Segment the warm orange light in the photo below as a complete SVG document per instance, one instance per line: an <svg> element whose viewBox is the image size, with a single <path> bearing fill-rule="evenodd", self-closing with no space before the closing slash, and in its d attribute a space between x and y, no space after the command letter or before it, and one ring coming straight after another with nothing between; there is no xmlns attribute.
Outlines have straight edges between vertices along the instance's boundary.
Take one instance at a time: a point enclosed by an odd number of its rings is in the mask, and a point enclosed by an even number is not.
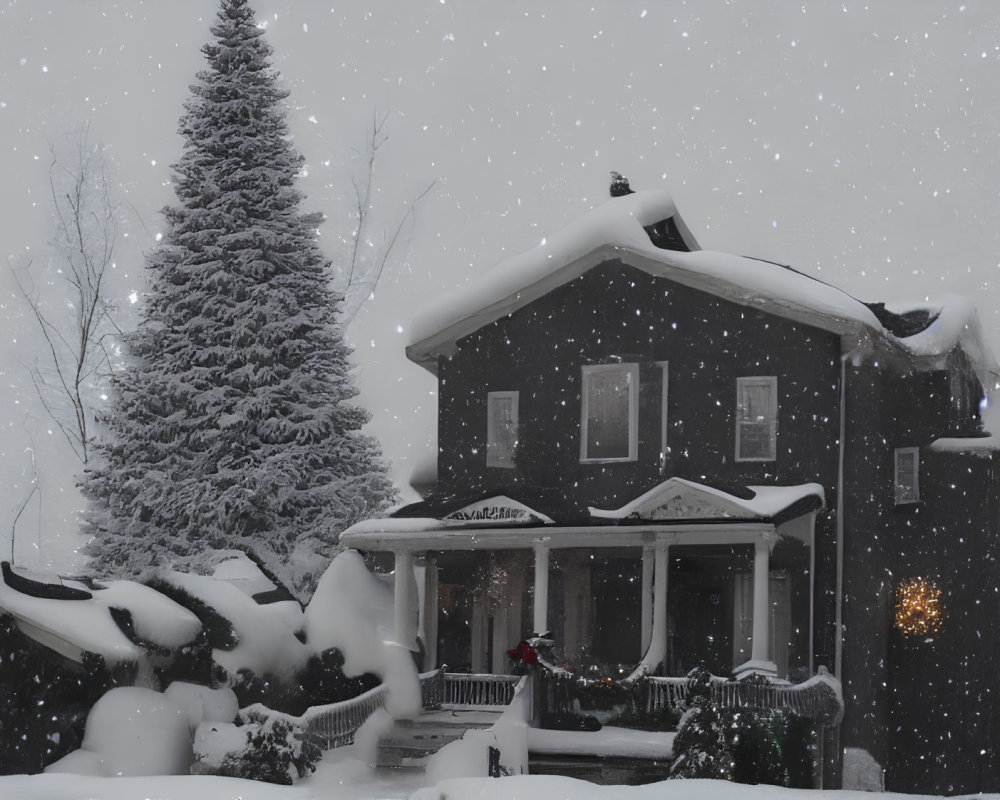
<svg viewBox="0 0 1000 800"><path fill-rule="evenodd" d="M938 632L942 627L944 612L941 589L932 581L921 578L912 578L904 581L897 587L895 609L895 626L905 636L924 636Z"/></svg>

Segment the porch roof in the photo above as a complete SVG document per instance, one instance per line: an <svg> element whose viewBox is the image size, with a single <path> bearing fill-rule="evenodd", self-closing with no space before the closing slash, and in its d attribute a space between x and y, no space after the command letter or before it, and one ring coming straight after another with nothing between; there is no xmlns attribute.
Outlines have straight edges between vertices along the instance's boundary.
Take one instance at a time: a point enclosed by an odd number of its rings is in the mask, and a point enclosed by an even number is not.
<svg viewBox="0 0 1000 800"><path fill-rule="evenodd" d="M824 504L824 487L814 483L791 486L752 486L737 494L682 479L670 478L615 511L589 508L589 517L557 515L547 507L553 518L518 499L511 498L513 492L470 498L433 499L400 510L394 517L362 521L345 531L340 539L344 545L363 550L450 550L530 548L539 543L551 548L643 546L664 539L676 544L739 544L775 537L781 524L819 510ZM544 494L532 499L545 500Z"/></svg>

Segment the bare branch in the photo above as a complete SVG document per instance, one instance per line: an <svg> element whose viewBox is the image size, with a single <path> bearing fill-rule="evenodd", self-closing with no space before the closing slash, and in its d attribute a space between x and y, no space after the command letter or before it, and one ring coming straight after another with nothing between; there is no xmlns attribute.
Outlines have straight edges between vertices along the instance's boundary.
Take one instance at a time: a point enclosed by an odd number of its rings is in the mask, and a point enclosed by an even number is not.
<svg viewBox="0 0 1000 800"><path fill-rule="evenodd" d="M382 132L390 114L373 114L371 130L366 145L366 170L363 182L351 178L355 194L357 222L348 272L348 277L344 294L346 299L349 295L362 296L362 300L345 305L343 317L345 326L354 319L364 303L364 297L372 295L378 283L408 221L414 221L417 206L435 186L437 181L433 181L418 195L411 202L395 226L391 236L383 235L380 249L374 260L376 265L374 269L361 270L361 245L367 238L372 203L371 199L375 180L375 170L378 152L390 138Z"/></svg>
<svg viewBox="0 0 1000 800"><path fill-rule="evenodd" d="M49 185L54 231L50 242L64 289L68 290L66 300L67 312L56 316L47 311L35 281L30 279L31 262L23 269L30 277L24 280L9 261L17 287L34 316L45 353L44 370L38 363L27 369L43 406L82 462L87 464L92 412L87 399L88 388L110 375L112 364L104 339L118 329L111 316L115 308L108 295L106 283L118 241L121 207L113 198L107 160L101 148L90 143L88 128L74 142L74 153L67 159L50 143Z"/></svg>

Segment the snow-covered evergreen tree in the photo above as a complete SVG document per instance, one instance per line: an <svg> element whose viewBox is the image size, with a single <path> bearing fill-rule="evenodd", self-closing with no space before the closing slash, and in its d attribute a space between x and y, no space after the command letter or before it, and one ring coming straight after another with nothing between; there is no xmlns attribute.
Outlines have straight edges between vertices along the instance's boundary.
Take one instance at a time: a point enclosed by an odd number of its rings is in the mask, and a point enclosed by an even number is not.
<svg viewBox="0 0 1000 800"><path fill-rule="evenodd" d="M330 265L318 248L315 234L321 215L302 213L295 183L303 161L288 140L284 91L270 62L271 50L246 0L222 0L211 42L202 48L210 67L198 73L179 125L185 140L183 156L173 167L178 205L166 209L167 228L163 240L147 259L151 284L140 325L128 344L135 363L116 380L116 411L107 416L97 464L86 475L83 488L91 502L87 518L96 571L135 575L154 561L191 567L205 564L207 551L232 548L249 551L298 592L307 590L332 556L341 529L382 509L394 494L375 440L359 432L368 415L354 404L348 352L336 320L341 299L330 290Z"/></svg>
<svg viewBox="0 0 1000 800"><path fill-rule="evenodd" d="M670 778L711 778L723 780L732 780L733 760L723 723L718 710L711 698L711 677L705 666L699 666L688 674L688 686L687 707L680 720L674 742L674 758L670 770Z"/></svg>

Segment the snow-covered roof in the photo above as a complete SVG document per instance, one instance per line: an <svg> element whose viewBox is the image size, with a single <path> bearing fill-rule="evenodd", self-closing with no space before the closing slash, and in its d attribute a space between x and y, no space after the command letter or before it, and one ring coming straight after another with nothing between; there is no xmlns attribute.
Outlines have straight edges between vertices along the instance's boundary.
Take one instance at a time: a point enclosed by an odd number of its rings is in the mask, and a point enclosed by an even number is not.
<svg viewBox="0 0 1000 800"><path fill-rule="evenodd" d="M438 302L435 310L417 318L413 326L413 342L407 349L408 357L435 372L437 355L451 353L459 339L519 309L609 259L619 259L654 276L666 278L740 304L759 308L841 334L884 334L883 328L869 307L839 289L782 266L760 260L698 249L668 192L658 190L641 192L613 199L597 207L546 239L535 249L504 261L476 281ZM672 218L692 252L666 250L654 246L644 228Z"/></svg>
<svg viewBox="0 0 1000 800"><path fill-rule="evenodd" d="M919 359L936 360L949 354L957 347L961 348L968 357L985 389L989 391L1000 387L1000 368L993 353L984 336L978 312L974 302L966 296L947 294L932 302L908 303L900 302L886 303L886 309L899 315L919 311L928 312L934 320L925 328L914 335L895 339L905 351Z"/></svg>
<svg viewBox="0 0 1000 800"><path fill-rule="evenodd" d="M748 486L753 497L745 498L733 495L716 488L674 477L667 480L620 508L612 510L590 509L591 515L597 518L620 520L636 519L641 520L691 519L708 518L715 519L726 518L770 520L809 498L816 498L820 507L824 502L825 493L822 486L816 483L788 486Z"/></svg>
<svg viewBox="0 0 1000 800"><path fill-rule="evenodd" d="M144 656L143 648L131 641L112 616L111 608L129 611L138 638L173 649L191 641L201 629L201 623L192 613L150 588L132 582L122 581L110 583L106 588L93 590L90 598L69 600L34 596L18 591L0 580L0 611L10 614L24 634L69 659L80 663L84 651L101 655L109 665L130 661L137 662Z"/></svg>
<svg viewBox="0 0 1000 800"><path fill-rule="evenodd" d="M880 341L892 348L898 347L920 361L946 356L958 345L966 352L985 388L991 389L1000 384L1000 367L985 341L974 305L968 299L950 296L933 305L935 319L926 329L912 336L898 338L885 328L869 306L837 288L788 267L762 260L699 249L668 192L656 189L613 198L580 217L530 251L505 260L464 287L438 301L433 308L415 319L407 357L436 374L438 356L453 354L458 340L516 311L606 261L616 259L645 272L734 302L839 334ZM671 218L691 252L656 248L645 228Z"/></svg>

